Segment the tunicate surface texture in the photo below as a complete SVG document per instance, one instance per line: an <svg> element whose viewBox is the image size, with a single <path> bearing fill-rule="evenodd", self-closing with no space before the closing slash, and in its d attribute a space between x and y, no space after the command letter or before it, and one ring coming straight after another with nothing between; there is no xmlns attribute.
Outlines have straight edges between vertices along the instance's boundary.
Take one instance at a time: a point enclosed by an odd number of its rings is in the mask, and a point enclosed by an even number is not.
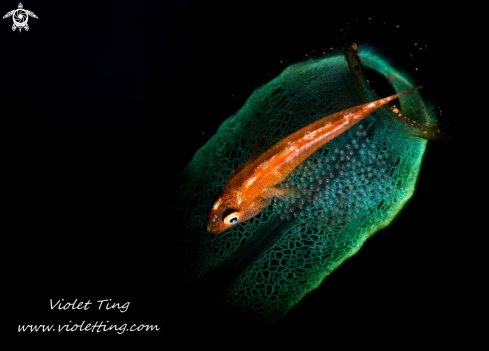
<svg viewBox="0 0 489 351"><path fill-rule="evenodd" d="M427 140L405 134L393 123L374 112L363 121L321 148L297 168L280 186L302 189L299 198L276 199L257 216L215 237L206 231L205 224L215 194L223 188L233 170L248 159L260 128L264 125L264 135L259 154L295 131L327 115L364 103L360 97L347 61L341 50L333 50L313 59L289 66L275 79L253 92L241 109L224 121L216 133L194 156L180 175L177 197L165 212L167 222L176 241L175 246L189 286L205 279L218 268L227 281L219 297L220 305L234 314L264 323L271 323L283 316L309 292L320 284L326 276L357 251L368 237L391 221L413 193ZM383 74L389 74L394 92L399 92L413 86L400 72L368 47L358 47L360 58L367 57L371 67ZM417 93L403 96L405 106L426 105ZM427 108L411 118L421 124L435 120Z"/></svg>

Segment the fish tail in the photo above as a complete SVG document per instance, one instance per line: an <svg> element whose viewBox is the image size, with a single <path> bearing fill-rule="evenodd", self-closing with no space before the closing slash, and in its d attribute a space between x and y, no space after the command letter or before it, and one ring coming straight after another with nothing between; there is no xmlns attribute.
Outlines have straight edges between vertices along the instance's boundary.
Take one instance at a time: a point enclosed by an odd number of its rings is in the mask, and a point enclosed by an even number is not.
<svg viewBox="0 0 489 351"><path fill-rule="evenodd" d="M404 95L417 90L421 89L424 86L419 86L412 88L400 93L395 94L390 96L384 99L388 99L388 101L391 101Z"/></svg>
<svg viewBox="0 0 489 351"><path fill-rule="evenodd" d="M403 115L396 106L388 105L382 106L389 101L385 101L377 107L376 113L381 117L393 124L402 132L407 135L427 139L450 139L450 136L442 132L434 123L417 121ZM383 100L374 92L363 72L363 67L355 45L347 45L342 48L351 71L355 87L361 99L366 103L379 100ZM386 98L390 101L421 88L421 86L419 86L391 96ZM419 95L412 98L421 100ZM421 104L420 109L425 109L424 104Z"/></svg>

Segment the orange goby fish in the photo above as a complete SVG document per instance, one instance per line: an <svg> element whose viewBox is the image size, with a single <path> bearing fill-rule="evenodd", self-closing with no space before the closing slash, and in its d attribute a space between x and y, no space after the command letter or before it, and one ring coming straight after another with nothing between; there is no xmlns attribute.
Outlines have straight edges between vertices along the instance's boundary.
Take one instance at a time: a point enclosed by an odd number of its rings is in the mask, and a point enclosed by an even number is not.
<svg viewBox="0 0 489 351"><path fill-rule="evenodd" d="M255 216L260 213L262 209L269 205L274 196L284 197L292 194L298 189L286 189L275 186L281 182L301 163L318 149L362 120L379 107L406 94L421 88L421 86L365 104L359 105L333 114L314 122L283 139L271 147L255 159L258 143L255 147L249 160L235 170L222 190L218 193L207 220L206 226L209 233L217 235L234 226Z"/></svg>

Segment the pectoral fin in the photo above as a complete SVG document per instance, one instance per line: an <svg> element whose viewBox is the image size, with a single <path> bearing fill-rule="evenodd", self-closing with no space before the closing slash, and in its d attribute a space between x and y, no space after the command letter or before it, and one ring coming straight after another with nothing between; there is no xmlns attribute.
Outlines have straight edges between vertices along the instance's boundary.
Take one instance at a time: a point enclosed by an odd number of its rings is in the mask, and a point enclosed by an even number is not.
<svg viewBox="0 0 489 351"><path fill-rule="evenodd" d="M270 198L270 202L274 196L281 197L298 197L300 194L300 189L296 188L287 188L273 187L269 187L264 189L265 198Z"/></svg>

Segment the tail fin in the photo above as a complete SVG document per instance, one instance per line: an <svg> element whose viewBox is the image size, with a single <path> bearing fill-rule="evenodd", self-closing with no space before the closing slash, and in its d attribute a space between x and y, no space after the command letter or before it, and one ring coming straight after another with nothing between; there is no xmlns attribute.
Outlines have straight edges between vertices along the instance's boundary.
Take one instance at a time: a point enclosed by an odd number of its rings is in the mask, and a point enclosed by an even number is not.
<svg viewBox="0 0 489 351"><path fill-rule="evenodd" d="M396 125L404 134L425 139L450 139L450 136L444 133L430 122L423 124L402 115L400 111L395 106L387 105L379 108L375 111L378 115ZM343 49L346 58L350 68L356 89L362 99L366 103L382 99L373 90L363 72L363 68L355 46L350 45L346 45ZM418 89L422 87L416 87L392 96L385 99L391 98L390 101L403 95Z"/></svg>
<svg viewBox="0 0 489 351"><path fill-rule="evenodd" d="M419 87L415 87L408 90L391 96L393 98L388 100L390 101L394 99L397 98L398 98L413 91L421 89L424 86L417 86Z"/></svg>
<svg viewBox="0 0 489 351"><path fill-rule="evenodd" d="M439 139L450 139L450 136L442 132L429 122L422 125L418 124L415 120L412 120L402 114L399 109L394 106L388 106L389 111L383 111L378 114L382 117L385 118L398 126L404 133L404 134L416 137L420 137L426 139L430 139L434 140ZM404 92L397 94L388 97L389 101L393 100L406 94L419 89L423 86L419 86L408 90Z"/></svg>

